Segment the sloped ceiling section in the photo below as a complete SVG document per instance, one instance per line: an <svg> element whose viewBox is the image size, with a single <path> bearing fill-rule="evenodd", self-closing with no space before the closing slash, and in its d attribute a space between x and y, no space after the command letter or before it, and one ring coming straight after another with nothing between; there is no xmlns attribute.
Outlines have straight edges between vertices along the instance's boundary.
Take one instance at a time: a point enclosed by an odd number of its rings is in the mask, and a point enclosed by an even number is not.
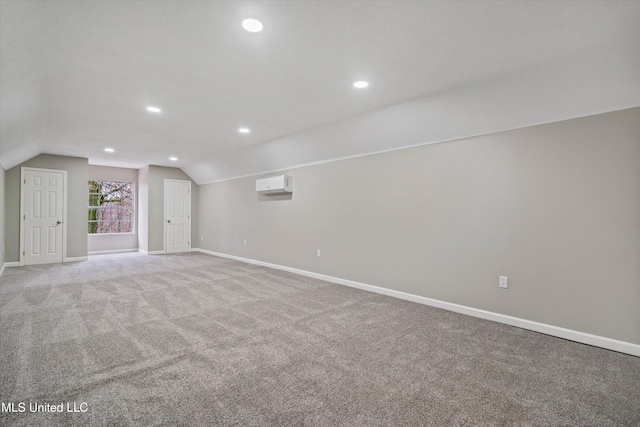
<svg viewBox="0 0 640 427"><path fill-rule="evenodd" d="M82 156L93 164L139 168L148 164L180 167L198 183L275 170L305 164L469 136L638 106L640 95L640 2L542 1L530 2L476 1L258 1L54 1L0 1L0 159L6 169L40 153ZM264 31L250 34L240 26L244 18L258 18L264 25ZM366 90L351 87L355 80L369 80ZM145 111L149 105L161 107L160 115ZM250 127L250 134L239 134L238 127Z"/></svg>
<svg viewBox="0 0 640 427"><path fill-rule="evenodd" d="M45 35L44 30L44 9L39 2L0 2L0 161L7 169L44 151L45 122L44 61Z"/></svg>

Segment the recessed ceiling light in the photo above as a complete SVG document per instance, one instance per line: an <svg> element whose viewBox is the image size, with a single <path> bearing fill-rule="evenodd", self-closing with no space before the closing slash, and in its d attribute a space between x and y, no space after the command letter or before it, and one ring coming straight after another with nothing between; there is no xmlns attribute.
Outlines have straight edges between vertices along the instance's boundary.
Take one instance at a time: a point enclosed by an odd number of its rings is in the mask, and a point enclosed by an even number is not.
<svg viewBox="0 0 640 427"><path fill-rule="evenodd" d="M263 26L261 22L255 19L245 19L242 23L243 28L248 31L251 32L258 32L262 30Z"/></svg>
<svg viewBox="0 0 640 427"><path fill-rule="evenodd" d="M173 156L169 158L171 161L177 161L178 159L179 158Z"/></svg>
<svg viewBox="0 0 640 427"><path fill-rule="evenodd" d="M353 86L356 88L365 88L369 86L368 82L364 81L357 81L353 83Z"/></svg>
<svg viewBox="0 0 640 427"><path fill-rule="evenodd" d="M109 153L113 153L115 150L112 148L105 148L104 151Z"/></svg>
<svg viewBox="0 0 640 427"><path fill-rule="evenodd" d="M241 133L246 133L244 134L250 133L250 129L246 128L242 127L244 128L240 128L237 130Z"/></svg>
<svg viewBox="0 0 640 427"><path fill-rule="evenodd" d="M157 107L151 106L150 106L146 108L148 112L159 113L161 112L161 109Z"/></svg>

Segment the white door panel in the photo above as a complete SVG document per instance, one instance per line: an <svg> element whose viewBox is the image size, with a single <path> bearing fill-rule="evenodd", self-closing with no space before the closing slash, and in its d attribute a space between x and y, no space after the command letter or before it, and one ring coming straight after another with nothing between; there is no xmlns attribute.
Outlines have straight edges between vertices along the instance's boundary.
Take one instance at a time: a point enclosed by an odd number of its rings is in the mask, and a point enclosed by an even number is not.
<svg viewBox="0 0 640 427"><path fill-rule="evenodd" d="M165 199L166 239L166 253L187 252L190 250L190 230L191 226L190 213L191 202L190 197L191 181L165 180Z"/></svg>
<svg viewBox="0 0 640 427"><path fill-rule="evenodd" d="M63 224L65 192L65 172L39 169L23 168L22 202L23 210L23 260L25 265L63 262Z"/></svg>

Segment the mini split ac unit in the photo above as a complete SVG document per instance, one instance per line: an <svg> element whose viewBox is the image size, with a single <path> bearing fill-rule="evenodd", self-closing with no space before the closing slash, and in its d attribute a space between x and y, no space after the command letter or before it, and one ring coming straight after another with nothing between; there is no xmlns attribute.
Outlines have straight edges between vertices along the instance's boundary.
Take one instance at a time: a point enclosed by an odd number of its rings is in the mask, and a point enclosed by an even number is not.
<svg viewBox="0 0 640 427"><path fill-rule="evenodd" d="M260 179L256 179L256 191L259 193L289 193L293 192L293 177L286 175L280 175L282 176L277 176Z"/></svg>

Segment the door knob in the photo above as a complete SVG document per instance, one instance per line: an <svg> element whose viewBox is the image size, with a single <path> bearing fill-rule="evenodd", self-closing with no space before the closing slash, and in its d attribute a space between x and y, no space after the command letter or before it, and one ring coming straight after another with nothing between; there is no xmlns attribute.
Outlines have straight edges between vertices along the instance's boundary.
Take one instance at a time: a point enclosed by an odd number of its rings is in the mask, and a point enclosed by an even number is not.
<svg viewBox="0 0 640 427"><path fill-rule="evenodd" d="M168 220L166 221L169 223L172 221Z"/></svg>
<svg viewBox="0 0 640 427"><path fill-rule="evenodd" d="M59 225L63 222L60 221L57 221L56 224Z"/></svg>

